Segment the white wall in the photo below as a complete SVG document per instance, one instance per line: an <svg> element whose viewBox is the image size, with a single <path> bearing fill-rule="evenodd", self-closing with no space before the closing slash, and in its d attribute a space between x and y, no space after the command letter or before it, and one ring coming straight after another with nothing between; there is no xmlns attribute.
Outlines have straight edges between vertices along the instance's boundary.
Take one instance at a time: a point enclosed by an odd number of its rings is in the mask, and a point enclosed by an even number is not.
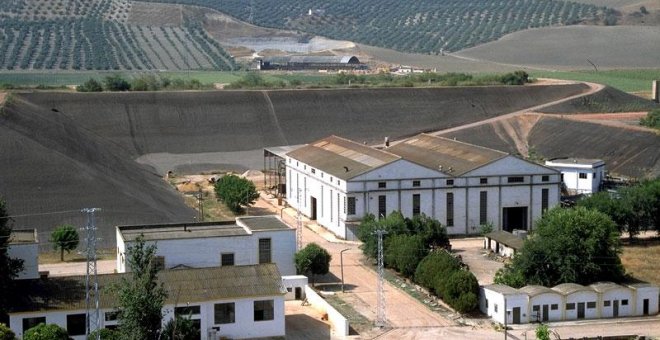
<svg viewBox="0 0 660 340"><path fill-rule="evenodd" d="M505 297L506 299L506 309L510 311L517 307L520 308L521 324L528 323L529 318L528 309L528 300L527 295L523 293L514 295L505 295L482 287L480 290L480 310L497 322L504 324L505 313L504 309L505 305ZM513 313L509 312L507 323L510 324L513 322Z"/></svg>
<svg viewBox="0 0 660 340"><path fill-rule="evenodd" d="M547 162L548 165L560 171L563 176L563 181L567 189L576 191L577 193L586 194L598 192L605 175L605 166L601 165L594 168L592 165L585 165L578 164L572 165L560 163ZM579 178L579 173L584 173L587 178Z"/></svg>
<svg viewBox="0 0 660 340"><path fill-rule="evenodd" d="M305 294L311 306L323 313L326 313L328 316L328 320L332 326L332 330L335 336L345 337L349 335L349 323L347 319L333 307L324 299L316 293L313 289L308 286L305 286Z"/></svg>
<svg viewBox="0 0 660 340"><path fill-rule="evenodd" d="M544 306L547 305L548 313L548 321L557 321L562 319L563 315L563 309L562 307L563 299L561 295L557 293L543 293L530 298L529 301L529 308L528 313L530 321L542 321L544 316ZM532 311L535 305L539 305L538 318L537 317L536 312ZM552 304L556 305L557 309L552 310Z"/></svg>
<svg viewBox="0 0 660 340"><path fill-rule="evenodd" d="M212 267L221 266L221 253L234 253L235 265L247 265L258 264L258 240L262 238L271 238L272 261L277 265L281 275L296 275L294 257L296 247L295 230L291 230L263 231L254 231L251 235L203 238L160 240L156 242L157 248L156 256L164 256L166 269L179 265L184 265L195 268ZM118 236L118 247L121 252L118 258L125 255L123 244ZM125 265L118 261L117 272L125 272ZM150 245L155 242L146 242Z"/></svg>
<svg viewBox="0 0 660 340"><path fill-rule="evenodd" d="M10 244L7 253L10 258L21 259L23 260L23 270L17 274L16 280L29 279L34 279L39 278L38 267L38 254L39 252L37 243L24 243L26 244L17 243L15 244Z"/></svg>
<svg viewBox="0 0 660 340"><path fill-rule="evenodd" d="M67 315L76 314L85 314L86 310L74 310L70 311L58 311L44 312L22 313L14 313L10 314L10 322L9 326L19 339L23 336L23 318L46 317L46 324L56 324L65 329L67 329ZM75 340L85 340L86 338L84 334L83 335L73 336L69 336ZM103 313L101 313L101 324L103 328Z"/></svg>
<svg viewBox="0 0 660 340"><path fill-rule="evenodd" d="M601 308L601 317L606 318L613 317L613 314L615 301L618 301L618 317L627 316L631 316L633 311L633 295L631 290L627 288L621 287L623 288L612 289L600 294L600 300L598 304L599 308ZM604 301L608 301L607 300L611 301L609 307L604 307ZM627 300L627 305L623 305L624 300Z"/></svg>
<svg viewBox="0 0 660 340"><path fill-rule="evenodd" d="M579 291L565 296L564 303L561 307L564 311L564 320L576 320L578 315L577 314L577 309L578 303L585 303L585 319L591 319L599 317L599 306L603 306L599 302L598 294L593 291ZM588 302L597 302L597 309L590 309L586 308ZM572 310L566 310L566 304L573 303L576 307Z"/></svg>
<svg viewBox="0 0 660 340"><path fill-rule="evenodd" d="M657 287L640 287L633 290L634 294L634 303L635 303L633 315L638 316L644 315L643 310L643 303L644 299L649 299L649 315L656 315L659 311L659 293L660 289Z"/></svg>
<svg viewBox="0 0 660 340"><path fill-rule="evenodd" d="M308 283L308 278L303 275L292 275L288 276L282 276L282 282L283 286L288 290L285 296L285 300L295 300L295 292L296 288L301 289L301 299L305 299L305 287Z"/></svg>

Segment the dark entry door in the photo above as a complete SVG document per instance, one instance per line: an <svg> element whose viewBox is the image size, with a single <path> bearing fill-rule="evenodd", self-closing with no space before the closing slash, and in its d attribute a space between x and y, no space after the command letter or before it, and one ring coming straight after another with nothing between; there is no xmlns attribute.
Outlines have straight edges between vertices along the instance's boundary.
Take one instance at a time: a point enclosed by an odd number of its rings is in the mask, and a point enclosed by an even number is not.
<svg viewBox="0 0 660 340"><path fill-rule="evenodd" d="M549 305L543 305L543 307L542 314L543 312L542 319L544 321L548 321L549 317Z"/></svg>
<svg viewBox="0 0 660 340"><path fill-rule="evenodd" d="M585 317L585 303L583 302L579 303L578 302L577 311L577 318L580 319L584 319Z"/></svg>
<svg viewBox="0 0 660 340"><path fill-rule="evenodd" d="M295 300L301 300L302 296L302 291L301 287L295 287Z"/></svg>
<svg viewBox="0 0 660 340"><path fill-rule="evenodd" d="M644 299L643 302L643 315L648 315L649 313L649 299Z"/></svg>
<svg viewBox="0 0 660 340"><path fill-rule="evenodd" d="M503 209L503 230L511 232L515 229L527 230L527 225L528 207L508 207Z"/></svg>
<svg viewBox="0 0 660 340"><path fill-rule="evenodd" d="M513 314L512 321L513 324L519 324L521 323L520 316L520 307L514 307L512 311Z"/></svg>
<svg viewBox="0 0 660 340"><path fill-rule="evenodd" d="M619 313L619 300L613 300L613 317L618 317Z"/></svg>
<svg viewBox="0 0 660 340"><path fill-rule="evenodd" d="M310 219L312 220L316 220L317 218L317 201L315 197L311 196L310 197L311 208Z"/></svg>

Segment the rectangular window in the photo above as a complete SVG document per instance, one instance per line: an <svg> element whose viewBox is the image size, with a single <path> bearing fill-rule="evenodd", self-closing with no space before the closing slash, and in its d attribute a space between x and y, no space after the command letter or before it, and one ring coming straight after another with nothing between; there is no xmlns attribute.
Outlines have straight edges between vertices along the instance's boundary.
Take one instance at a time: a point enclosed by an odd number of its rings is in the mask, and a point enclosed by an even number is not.
<svg viewBox="0 0 660 340"><path fill-rule="evenodd" d="M118 320L118 316L119 312L106 312L104 316L105 321L114 321Z"/></svg>
<svg viewBox="0 0 660 340"><path fill-rule="evenodd" d="M488 204L487 199L487 194L489 194L485 191L481 191L480 194L480 225L484 225L487 224L487 208Z"/></svg>
<svg viewBox="0 0 660 340"><path fill-rule="evenodd" d="M378 182L378 188L386 188L386 182Z"/></svg>
<svg viewBox="0 0 660 340"><path fill-rule="evenodd" d="M413 194L412 199L412 210L413 216L419 215L421 212L421 199L420 194Z"/></svg>
<svg viewBox="0 0 660 340"><path fill-rule="evenodd" d="M452 186L454 185L454 181L453 179L450 179L446 180L446 185L448 186Z"/></svg>
<svg viewBox="0 0 660 340"><path fill-rule="evenodd" d="M235 322L235 303L220 303L214 305L214 324L227 324Z"/></svg>
<svg viewBox="0 0 660 340"><path fill-rule="evenodd" d="M524 177L522 176L512 176L507 178L508 183L523 183L524 181Z"/></svg>
<svg viewBox="0 0 660 340"><path fill-rule="evenodd" d="M348 197L347 200L347 214L350 215L355 215L356 211L356 198L354 197Z"/></svg>
<svg viewBox="0 0 660 340"><path fill-rule="evenodd" d="M379 195L378 198L378 214L379 218L383 218L386 217L387 212L386 203L386 196L384 195Z"/></svg>
<svg viewBox="0 0 660 340"><path fill-rule="evenodd" d="M488 184L488 178L480 178L480 184Z"/></svg>
<svg viewBox="0 0 660 340"><path fill-rule="evenodd" d="M260 264L267 263L271 263L271 239L269 238L265 238L263 239L259 239L259 249L258 247L259 262Z"/></svg>
<svg viewBox="0 0 660 340"><path fill-rule="evenodd" d="M547 175L543 175L542 178L542 182L548 182L549 180L549 176Z"/></svg>
<svg viewBox="0 0 660 340"><path fill-rule="evenodd" d="M544 213L548 210L549 200L549 189L542 189L542 193L541 202L542 213Z"/></svg>
<svg viewBox="0 0 660 340"><path fill-rule="evenodd" d="M540 306L538 305L533 305L532 310L534 312L536 312L540 311Z"/></svg>
<svg viewBox="0 0 660 340"><path fill-rule="evenodd" d="M339 217L341 212L340 209L341 209L340 202L340 196L338 192L337 194L337 226L341 225L340 224L340 217Z"/></svg>
<svg viewBox="0 0 660 340"><path fill-rule="evenodd" d="M566 310L574 310L575 308L575 303L567 303L566 306Z"/></svg>
<svg viewBox="0 0 660 340"><path fill-rule="evenodd" d="M199 315L200 313L200 306L185 306L181 307L176 307L175 310L175 315L180 316Z"/></svg>
<svg viewBox="0 0 660 340"><path fill-rule="evenodd" d="M486 310L488 308L489 304L489 303L488 299L485 299L485 304Z"/></svg>
<svg viewBox="0 0 660 340"><path fill-rule="evenodd" d="M587 173L580 172L579 174L579 178L582 179L587 179Z"/></svg>
<svg viewBox="0 0 660 340"><path fill-rule="evenodd" d="M67 316L67 325L66 327L69 335L74 336L85 335L86 331L86 314L72 314Z"/></svg>
<svg viewBox="0 0 660 340"><path fill-rule="evenodd" d="M316 170L317 169L312 168L311 171L312 174L315 174Z"/></svg>
<svg viewBox="0 0 660 340"><path fill-rule="evenodd" d="M274 319L274 304L273 300L263 300L261 301L254 301L254 321L266 321Z"/></svg>
<svg viewBox="0 0 660 340"><path fill-rule="evenodd" d="M454 199L453 193L447 193L446 196L446 226L449 227L453 227L454 225Z"/></svg>
<svg viewBox="0 0 660 340"><path fill-rule="evenodd" d="M421 181L419 180L413 180L412 182L412 186L415 187L420 187L421 185Z"/></svg>
<svg viewBox="0 0 660 340"><path fill-rule="evenodd" d="M623 306L627 306L628 304L628 299L624 299L622 300L621 301L621 305Z"/></svg>
<svg viewBox="0 0 660 340"><path fill-rule="evenodd" d="M330 218L330 222L334 221L333 220L333 190L330 190L329 193L330 207L329 205Z"/></svg>
<svg viewBox="0 0 660 340"><path fill-rule="evenodd" d="M290 182L288 186L287 184L288 197L292 198L292 193L291 195L292 188L291 190L292 186ZM291 181L293 177L292 176L292 170L289 170L289 175L288 177Z"/></svg>
<svg viewBox="0 0 660 340"><path fill-rule="evenodd" d="M159 270L161 270L165 269L165 257L163 256L155 256L153 259L154 266Z"/></svg>
<svg viewBox="0 0 660 340"><path fill-rule="evenodd" d="M494 312L496 312L497 314L498 310L498 305L496 304L494 304Z"/></svg>
<svg viewBox="0 0 660 340"><path fill-rule="evenodd" d="M235 264L234 253L222 253L221 256L221 266L232 266Z"/></svg>
<svg viewBox="0 0 660 340"><path fill-rule="evenodd" d="M603 306L606 307L610 307L611 305L611 301L609 300L604 300L603 302Z"/></svg>
<svg viewBox="0 0 660 340"><path fill-rule="evenodd" d="M554 310L558 310L558 304L551 304L551 308L549 309Z"/></svg>
<svg viewBox="0 0 660 340"><path fill-rule="evenodd" d="M595 309L596 307L596 302L587 302L587 308L590 309Z"/></svg>
<svg viewBox="0 0 660 340"><path fill-rule="evenodd" d="M41 323L46 323L46 318L44 317L34 317L32 318L25 318L22 320L23 328L23 333L24 333L31 328L35 327L36 326Z"/></svg>

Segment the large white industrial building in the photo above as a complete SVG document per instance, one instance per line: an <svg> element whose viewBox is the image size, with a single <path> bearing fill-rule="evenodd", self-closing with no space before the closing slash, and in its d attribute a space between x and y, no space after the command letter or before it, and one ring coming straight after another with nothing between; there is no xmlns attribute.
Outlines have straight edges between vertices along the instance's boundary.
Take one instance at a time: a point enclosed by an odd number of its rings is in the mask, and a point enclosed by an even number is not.
<svg viewBox="0 0 660 340"><path fill-rule="evenodd" d="M366 214L384 216L398 209L406 218L422 213L438 220L446 226L449 234L478 234L480 225L492 223L496 230L530 229L544 211L558 204L560 196L560 173L556 170L527 161L506 153L445 138L422 134L383 149L378 149L335 136L328 137L291 151L285 156L287 189L287 203L341 238L354 239L357 225Z"/></svg>

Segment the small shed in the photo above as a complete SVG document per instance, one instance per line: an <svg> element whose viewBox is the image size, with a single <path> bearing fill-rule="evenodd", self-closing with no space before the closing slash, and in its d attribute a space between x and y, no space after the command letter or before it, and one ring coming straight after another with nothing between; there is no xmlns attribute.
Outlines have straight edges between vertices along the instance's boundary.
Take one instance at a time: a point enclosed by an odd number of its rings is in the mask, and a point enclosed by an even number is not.
<svg viewBox="0 0 660 340"><path fill-rule="evenodd" d="M638 283L626 285L631 289L634 294L633 305L633 315L637 316L656 315L659 311L659 300L660 288L655 285L647 283Z"/></svg>
<svg viewBox="0 0 660 340"><path fill-rule="evenodd" d="M526 293L529 297L528 313L530 322L538 322L557 321L562 319L562 310L563 296L555 290L539 285L529 285L519 289L520 292Z"/></svg>
<svg viewBox="0 0 660 340"><path fill-rule="evenodd" d="M480 288L480 310L497 322L505 324L505 310L507 317L507 324L514 324L529 323L528 312L528 298L527 294L509 286L498 284L491 284Z"/></svg>
<svg viewBox="0 0 660 340"><path fill-rule="evenodd" d="M522 248L523 244L523 240L517 236L509 232L501 230L488 233L484 236L484 248L492 251L502 256L512 257L518 251Z"/></svg>
<svg viewBox="0 0 660 340"><path fill-rule="evenodd" d="M564 312L563 320L590 319L599 317L597 308L587 308L587 306L591 306L597 303L598 299L598 293L589 287L574 283L564 283L551 288L555 291L563 295L564 301L562 308Z"/></svg>
<svg viewBox="0 0 660 340"><path fill-rule="evenodd" d="M633 296L632 289L612 282L598 282L589 286L599 294L599 302L597 305L600 309L600 314L601 318L619 317L626 316L631 316L633 311L632 304ZM591 306L587 305L587 309Z"/></svg>
<svg viewBox="0 0 660 340"><path fill-rule="evenodd" d="M282 285L286 288L287 292L285 296L285 300L301 300L305 299L305 288L308 284L308 278L303 275L289 275L287 276L282 276Z"/></svg>

